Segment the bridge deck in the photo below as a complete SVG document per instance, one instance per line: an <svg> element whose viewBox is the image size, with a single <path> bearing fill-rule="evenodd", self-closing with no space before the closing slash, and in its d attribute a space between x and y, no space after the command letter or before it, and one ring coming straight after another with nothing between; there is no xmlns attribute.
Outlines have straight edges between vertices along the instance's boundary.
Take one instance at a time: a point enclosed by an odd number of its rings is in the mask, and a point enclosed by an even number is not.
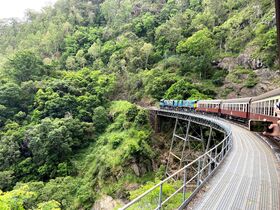
<svg viewBox="0 0 280 210"><path fill-rule="evenodd" d="M193 208L196 209L248 209L271 209L280 210L280 172L279 163L272 151L258 136L236 125L229 125L232 127L233 135L233 146L232 150L219 169L206 186L206 192L200 196L194 203Z"/></svg>

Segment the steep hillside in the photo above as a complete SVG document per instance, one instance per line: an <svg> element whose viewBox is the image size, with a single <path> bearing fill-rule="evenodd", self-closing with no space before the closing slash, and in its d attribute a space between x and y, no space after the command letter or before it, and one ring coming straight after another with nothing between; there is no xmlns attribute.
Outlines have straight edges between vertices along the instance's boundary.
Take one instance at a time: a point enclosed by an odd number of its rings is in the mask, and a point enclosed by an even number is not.
<svg viewBox="0 0 280 210"><path fill-rule="evenodd" d="M140 184L160 178L164 169L160 164L159 146L164 149L165 145L157 145L154 140L161 137L154 137L148 122L146 112L132 103L144 105L157 103L161 98L186 99L224 98L256 95L279 86L280 72L276 64L277 53L274 0L80 0L58 0L54 7L46 7L40 12L28 11L24 20L8 19L0 20L0 190L0 209L11 209L14 205L19 209L37 208L90 209L97 200L116 198L115 206L120 204L119 198L125 200Z"/></svg>
<svg viewBox="0 0 280 210"><path fill-rule="evenodd" d="M1 20L1 34L0 38L1 62L5 63L6 59L19 51L28 50L36 53L45 64L51 67L51 72L57 69L77 70L86 66L108 73L116 73L118 78L118 86L120 91L116 97L133 101L139 101L146 98L181 98L198 97L203 98L220 96L250 94L253 87L257 85L257 90L254 94L271 89L276 85L271 80L269 85L265 85L270 79L263 82L267 75L265 72L274 71L276 56L276 37L274 0L265 0L257 1L253 0L239 1L227 0L223 1L213 0L195 0L185 1L171 0L167 1L107 0L90 1L76 0L69 1L59 0L53 8L46 8L40 13L29 11L26 17L26 21L8 20ZM232 78L232 74L238 74L242 78L250 78L242 84L236 79ZM9 75L10 68L2 66L2 72ZM221 94L220 90L225 88L227 94ZM225 83L225 87L219 87ZM180 85L183 80L184 86Z"/></svg>

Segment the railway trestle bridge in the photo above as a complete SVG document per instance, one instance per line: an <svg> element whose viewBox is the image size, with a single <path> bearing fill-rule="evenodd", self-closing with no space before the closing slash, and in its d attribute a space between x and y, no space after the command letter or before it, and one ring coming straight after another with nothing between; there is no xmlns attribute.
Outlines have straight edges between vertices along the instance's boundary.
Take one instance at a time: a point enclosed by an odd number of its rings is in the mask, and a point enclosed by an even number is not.
<svg viewBox="0 0 280 210"><path fill-rule="evenodd" d="M167 178L162 181L150 189L121 208L122 209L187 209L190 202L192 202L191 209L271 209L280 210L280 173L279 162L269 147L259 137L243 128L217 118L197 114L157 109L150 110L151 120L155 130L159 130L160 120L167 118L174 119L174 127L166 170ZM204 188L204 193L197 194L201 188Z"/></svg>

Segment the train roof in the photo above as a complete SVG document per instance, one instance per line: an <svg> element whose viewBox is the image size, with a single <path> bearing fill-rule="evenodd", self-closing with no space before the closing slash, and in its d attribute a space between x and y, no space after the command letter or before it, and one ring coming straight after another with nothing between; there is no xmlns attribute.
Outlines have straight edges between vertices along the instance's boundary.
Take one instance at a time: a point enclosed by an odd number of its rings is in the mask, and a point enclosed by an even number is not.
<svg viewBox="0 0 280 210"><path fill-rule="evenodd" d="M256 101L272 97L279 95L280 95L280 88L273 90L258 96L254 97L253 96L252 102L255 101Z"/></svg>
<svg viewBox="0 0 280 210"><path fill-rule="evenodd" d="M222 103L249 103L252 98L253 97L247 97L245 98L228 99L224 100L223 99Z"/></svg>
<svg viewBox="0 0 280 210"><path fill-rule="evenodd" d="M218 104L216 103L221 103L222 100L199 100L198 103L211 103L212 104L213 103Z"/></svg>

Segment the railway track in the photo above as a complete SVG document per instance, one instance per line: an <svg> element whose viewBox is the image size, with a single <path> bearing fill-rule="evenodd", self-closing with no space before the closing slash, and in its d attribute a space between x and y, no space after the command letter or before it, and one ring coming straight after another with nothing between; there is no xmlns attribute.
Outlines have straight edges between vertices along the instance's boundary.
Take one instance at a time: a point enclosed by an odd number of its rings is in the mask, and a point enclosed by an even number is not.
<svg viewBox="0 0 280 210"><path fill-rule="evenodd" d="M191 209L271 209L280 210L280 164L270 147L255 134L239 126L232 124L230 124L233 134L233 146L232 150L217 172L205 186L205 193L201 194L194 202Z"/></svg>

